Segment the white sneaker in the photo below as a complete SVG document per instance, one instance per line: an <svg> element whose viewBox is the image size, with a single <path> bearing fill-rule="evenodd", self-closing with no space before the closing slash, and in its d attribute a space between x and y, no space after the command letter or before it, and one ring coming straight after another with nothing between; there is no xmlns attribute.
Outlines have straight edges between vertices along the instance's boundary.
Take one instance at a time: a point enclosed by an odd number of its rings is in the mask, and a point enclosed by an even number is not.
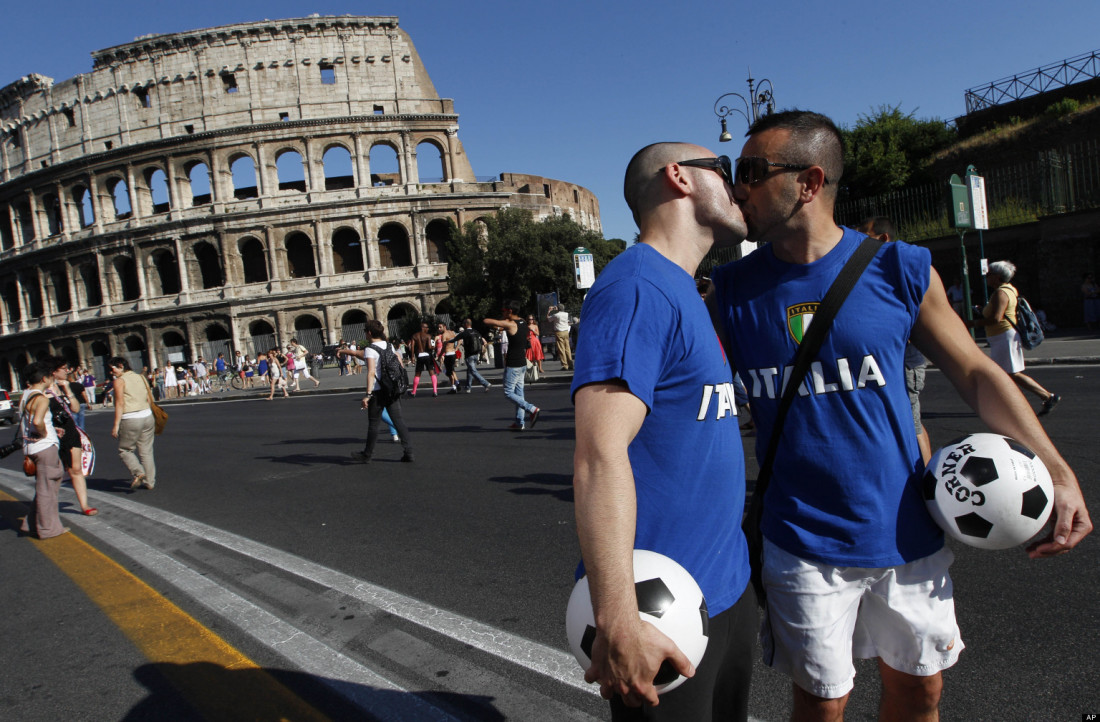
<svg viewBox="0 0 1100 722"><path fill-rule="evenodd" d="M400 439L399 435L396 434L392 436L392 441L395 443L399 443Z"/></svg>

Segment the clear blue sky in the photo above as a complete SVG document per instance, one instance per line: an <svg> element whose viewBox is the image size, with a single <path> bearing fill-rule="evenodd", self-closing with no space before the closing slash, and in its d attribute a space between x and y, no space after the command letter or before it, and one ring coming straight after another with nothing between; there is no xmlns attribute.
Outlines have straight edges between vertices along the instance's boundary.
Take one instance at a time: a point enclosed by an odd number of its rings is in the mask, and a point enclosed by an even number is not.
<svg viewBox="0 0 1100 722"><path fill-rule="evenodd" d="M996 2L847 0L830 2L700 2L524 0L333 2L234 2L195 0L180 2L53 0L47 4L7 3L0 32L0 87L34 71L61 80L91 69L90 53L151 33L168 33L239 22L320 14L396 15L413 40L440 95L454 99L460 118L460 136L478 177L506 171L537 174L581 184L598 194L606 237L633 238L635 228L621 196L621 175L633 151L656 140L686 140L737 157L744 126L738 115L731 119L732 143L718 145L714 101L728 90L745 94L749 66L754 77L772 80L778 106L816 109L849 126L882 104L897 105L919 117L952 118L963 114L965 89L1100 48L1100 0L1052 0L1041 5L1021 0Z"/></svg>

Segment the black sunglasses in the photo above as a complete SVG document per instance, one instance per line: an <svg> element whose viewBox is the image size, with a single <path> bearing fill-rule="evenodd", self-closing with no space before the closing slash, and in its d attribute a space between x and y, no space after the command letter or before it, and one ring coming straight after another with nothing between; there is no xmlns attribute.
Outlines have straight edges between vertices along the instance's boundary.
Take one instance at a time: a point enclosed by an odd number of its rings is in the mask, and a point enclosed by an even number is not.
<svg viewBox="0 0 1100 722"><path fill-rule="evenodd" d="M719 173L728 184L732 187L734 184L732 162L728 156L723 155L716 157L684 160L676 164L683 166L706 168L714 170Z"/></svg>
<svg viewBox="0 0 1100 722"><path fill-rule="evenodd" d="M745 185L752 185L765 179L772 168L801 171L810 169L813 165L772 162L765 158L749 156L736 159L736 172L737 180ZM828 184L829 180L825 178L823 183Z"/></svg>

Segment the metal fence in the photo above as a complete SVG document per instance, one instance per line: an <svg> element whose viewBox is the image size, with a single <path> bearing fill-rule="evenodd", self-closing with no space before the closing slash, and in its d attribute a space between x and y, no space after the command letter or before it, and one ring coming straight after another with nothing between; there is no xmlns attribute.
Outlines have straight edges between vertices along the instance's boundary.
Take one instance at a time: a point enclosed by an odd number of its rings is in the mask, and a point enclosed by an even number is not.
<svg viewBox="0 0 1100 722"><path fill-rule="evenodd" d="M1031 222L1042 216L1062 214L1080 210L1100 208L1100 142L1094 139L1040 152L1032 160L983 168L981 172L985 180L990 228L996 228ZM894 223L900 238L910 241L918 241L950 235L954 232L949 222L949 205L946 178L942 183L915 187L871 197L849 200L836 205L835 216L838 224L854 227L869 216L888 216Z"/></svg>
<svg viewBox="0 0 1100 722"><path fill-rule="evenodd" d="M297 339L300 345L305 346L310 353L317 354L321 352L325 342L322 329L317 328L313 329L303 329L295 330L293 337Z"/></svg>
<svg viewBox="0 0 1100 722"><path fill-rule="evenodd" d="M262 334L242 339L243 352L251 358L255 358L261 353L265 353L276 345L276 336L273 334Z"/></svg>

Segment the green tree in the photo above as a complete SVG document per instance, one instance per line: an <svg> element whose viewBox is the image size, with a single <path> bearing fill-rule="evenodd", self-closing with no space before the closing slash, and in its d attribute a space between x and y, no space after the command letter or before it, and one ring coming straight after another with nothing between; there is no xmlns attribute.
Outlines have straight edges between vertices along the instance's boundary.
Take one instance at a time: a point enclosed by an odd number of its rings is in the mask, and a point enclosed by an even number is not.
<svg viewBox="0 0 1100 722"><path fill-rule="evenodd" d="M846 147L845 160L845 175L840 183L848 198L858 198L876 195L908 186L935 182L929 171L935 153L951 145L956 139L956 133L938 119L916 119L913 113L905 114L896 106L883 105L870 115L861 115L853 128L842 129Z"/></svg>
<svg viewBox="0 0 1100 722"><path fill-rule="evenodd" d="M453 225L447 246L449 262L448 277L451 304L458 316L479 319L498 315L501 302L508 299L516 299L529 311L533 311L536 294L557 291L561 302L572 312L579 310L583 292L575 288L572 251L581 245L593 253L597 274L611 258L626 248L624 241L617 239L605 240L597 233L583 228L567 214L535 221L530 211L509 207L485 219L483 224L469 221L461 230Z"/></svg>

